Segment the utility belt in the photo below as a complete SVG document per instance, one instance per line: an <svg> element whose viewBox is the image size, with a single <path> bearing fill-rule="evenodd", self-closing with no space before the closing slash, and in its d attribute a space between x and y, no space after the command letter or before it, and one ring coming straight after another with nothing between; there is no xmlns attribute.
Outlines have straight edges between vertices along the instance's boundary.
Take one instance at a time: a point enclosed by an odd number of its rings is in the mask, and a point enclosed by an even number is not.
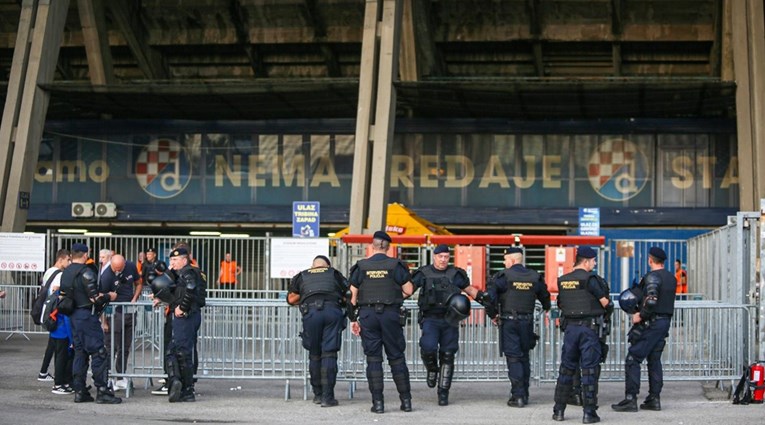
<svg viewBox="0 0 765 425"><path fill-rule="evenodd" d="M661 319L670 319L672 318L672 314L655 314L652 319L652 320Z"/></svg>
<svg viewBox="0 0 765 425"><path fill-rule="evenodd" d="M400 304L390 304L376 303L371 304L360 304L359 307L363 309L364 308L370 308L374 309L376 313L380 313L386 310L394 310L398 311L402 305Z"/></svg>
<svg viewBox="0 0 765 425"><path fill-rule="evenodd" d="M504 314L499 317L503 320L533 320L533 313L519 313L515 314Z"/></svg>
<svg viewBox="0 0 765 425"><path fill-rule="evenodd" d="M318 310L322 310L326 307L335 307L340 308L339 302L335 300L325 299L319 299L317 300L312 300L312 301L300 304L299 309L303 315L307 314L310 309L314 308Z"/></svg>
<svg viewBox="0 0 765 425"><path fill-rule="evenodd" d="M602 316L594 316L596 317L578 318L565 318L566 326L574 325L587 327L597 332L600 328L603 321Z"/></svg>

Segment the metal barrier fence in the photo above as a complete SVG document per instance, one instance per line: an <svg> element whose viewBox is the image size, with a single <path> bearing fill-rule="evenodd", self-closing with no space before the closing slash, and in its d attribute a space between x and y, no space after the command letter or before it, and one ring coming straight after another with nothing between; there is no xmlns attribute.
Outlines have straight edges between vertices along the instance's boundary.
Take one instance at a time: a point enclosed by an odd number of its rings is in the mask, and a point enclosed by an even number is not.
<svg viewBox="0 0 765 425"><path fill-rule="evenodd" d="M199 337L198 377L208 379L260 379L285 381L285 397L289 397L290 380L303 381L303 397L308 393L307 351L303 349L299 335L302 329L301 317L298 309L276 300L208 300ZM752 321L753 307L704 301L678 301L662 361L666 380L733 380L739 378L746 357L752 353L753 330L743 324ZM457 357L455 381L507 381L506 360L499 355L498 330L485 316L481 306L474 303L471 317L461 324L460 349ZM124 314L136 314L133 345L123 374L115 373L116 365L112 364L112 375L134 379L164 377L162 349L163 340L164 312L143 302L139 304L113 304L126 306ZM550 313L537 312L535 329L541 340L531 355L532 379L537 382L551 382L557 378L562 335L558 328L557 311L554 307ZM628 316L617 309L609 339L610 351L600 378L605 381L622 381L624 376L623 362L627 352ZM350 393L351 397L358 381L364 382L366 365L360 338L354 336L346 329L340 354L338 380L352 382ZM407 360L413 382L425 380L426 372L420 360L419 346L420 330L417 321L417 304L407 300L410 318L405 330ZM151 382L147 379L144 388Z"/></svg>

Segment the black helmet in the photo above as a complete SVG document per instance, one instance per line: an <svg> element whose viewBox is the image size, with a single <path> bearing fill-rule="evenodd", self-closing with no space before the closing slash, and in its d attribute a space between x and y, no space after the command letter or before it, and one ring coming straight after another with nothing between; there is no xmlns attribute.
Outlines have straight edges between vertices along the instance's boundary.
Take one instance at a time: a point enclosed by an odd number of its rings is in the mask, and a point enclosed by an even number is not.
<svg viewBox="0 0 765 425"><path fill-rule="evenodd" d="M634 314L640 311L640 304L642 300L642 291L638 287L635 287L624 290L620 295L619 298L619 305L622 310L629 314Z"/></svg>
<svg viewBox="0 0 765 425"><path fill-rule="evenodd" d="M175 300L174 290L176 285L174 280L166 274L162 274L157 276L151 281L150 285L152 292L156 298L163 302L170 303L174 302Z"/></svg>
<svg viewBox="0 0 765 425"><path fill-rule="evenodd" d="M447 310L444 317L446 321L455 326L461 321L469 317L471 308L470 300L464 295L459 293L450 296L447 301L446 306Z"/></svg>

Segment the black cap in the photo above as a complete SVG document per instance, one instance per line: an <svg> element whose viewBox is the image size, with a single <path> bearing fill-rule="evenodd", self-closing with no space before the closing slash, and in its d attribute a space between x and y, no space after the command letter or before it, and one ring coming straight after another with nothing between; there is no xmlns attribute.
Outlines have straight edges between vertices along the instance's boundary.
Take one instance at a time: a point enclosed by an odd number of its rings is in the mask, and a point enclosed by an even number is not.
<svg viewBox="0 0 765 425"><path fill-rule="evenodd" d="M662 261L666 260L667 256L665 252L662 248L658 247L651 247L649 250L649 255L654 257Z"/></svg>
<svg viewBox="0 0 765 425"><path fill-rule="evenodd" d="M373 236L373 239L378 239L383 240L388 242L392 242L391 238L386 232L382 231L376 231Z"/></svg>
<svg viewBox="0 0 765 425"><path fill-rule="evenodd" d="M331 263L328 257L327 257L323 255L317 255L314 259L314 261L318 259L320 259L326 262L327 265L331 267Z"/></svg>
<svg viewBox="0 0 765 425"><path fill-rule="evenodd" d="M90 250L89 249L86 244L82 243L73 243L71 249L72 252L77 252L86 253Z"/></svg>
<svg viewBox="0 0 765 425"><path fill-rule="evenodd" d="M433 254L449 253L449 249L448 245L444 244L440 244L433 250Z"/></svg>
<svg viewBox="0 0 765 425"><path fill-rule="evenodd" d="M170 258L176 257L184 255L188 255L188 250L185 248L183 246L172 251L170 255Z"/></svg>
<svg viewBox="0 0 765 425"><path fill-rule="evenodd" d="M510 248L506 248L504 252L504 255L515 254L523 254L523 252L522 248L518 247L508 247Z"/></svg>
<svg viewBox="0 0 765 425"><path fill-rule="evenodd" d="M587 258L588 259L594 258L598 255L597 254L595 250L589 247L585 246L577 248L577 257Z"/></svg>
<svg viewBox="0 0 765 425"><path fill-rule="evenodd" d="M155 253L157 252L155 248L151 247L146 249L146 253Z"/></svg>

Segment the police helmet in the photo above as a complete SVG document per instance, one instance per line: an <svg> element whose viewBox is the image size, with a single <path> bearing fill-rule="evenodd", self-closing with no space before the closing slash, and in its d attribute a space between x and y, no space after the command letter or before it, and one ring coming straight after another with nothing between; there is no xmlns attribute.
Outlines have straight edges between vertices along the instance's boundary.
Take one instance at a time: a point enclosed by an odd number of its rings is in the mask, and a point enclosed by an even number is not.
<svg viewBox="0 0 765 425"><path fill-rule="evenodd" d="M163 302L170 303L175 301L174 291L176 285L174 280L166 274L162 274L155 277L150 284L152 292L156 298Z"/></svg>
<svg viewBox="0 0 765 425"><path fill-rule="evenodd" d="M620 295L619 298L619 305L622 310L629 314L634 314L640 311L640 305L642 298L642 291L638 287L635 287L624 290Z"/></svg>
<svg viewBox="0 0 765 425"><path fill-rule="evenodd" d="M446 304L447 310L444 317L446 321L455 326L461 321L469 317L471 308L470 300L464 295L459 293L450 296Z"/></svg>

